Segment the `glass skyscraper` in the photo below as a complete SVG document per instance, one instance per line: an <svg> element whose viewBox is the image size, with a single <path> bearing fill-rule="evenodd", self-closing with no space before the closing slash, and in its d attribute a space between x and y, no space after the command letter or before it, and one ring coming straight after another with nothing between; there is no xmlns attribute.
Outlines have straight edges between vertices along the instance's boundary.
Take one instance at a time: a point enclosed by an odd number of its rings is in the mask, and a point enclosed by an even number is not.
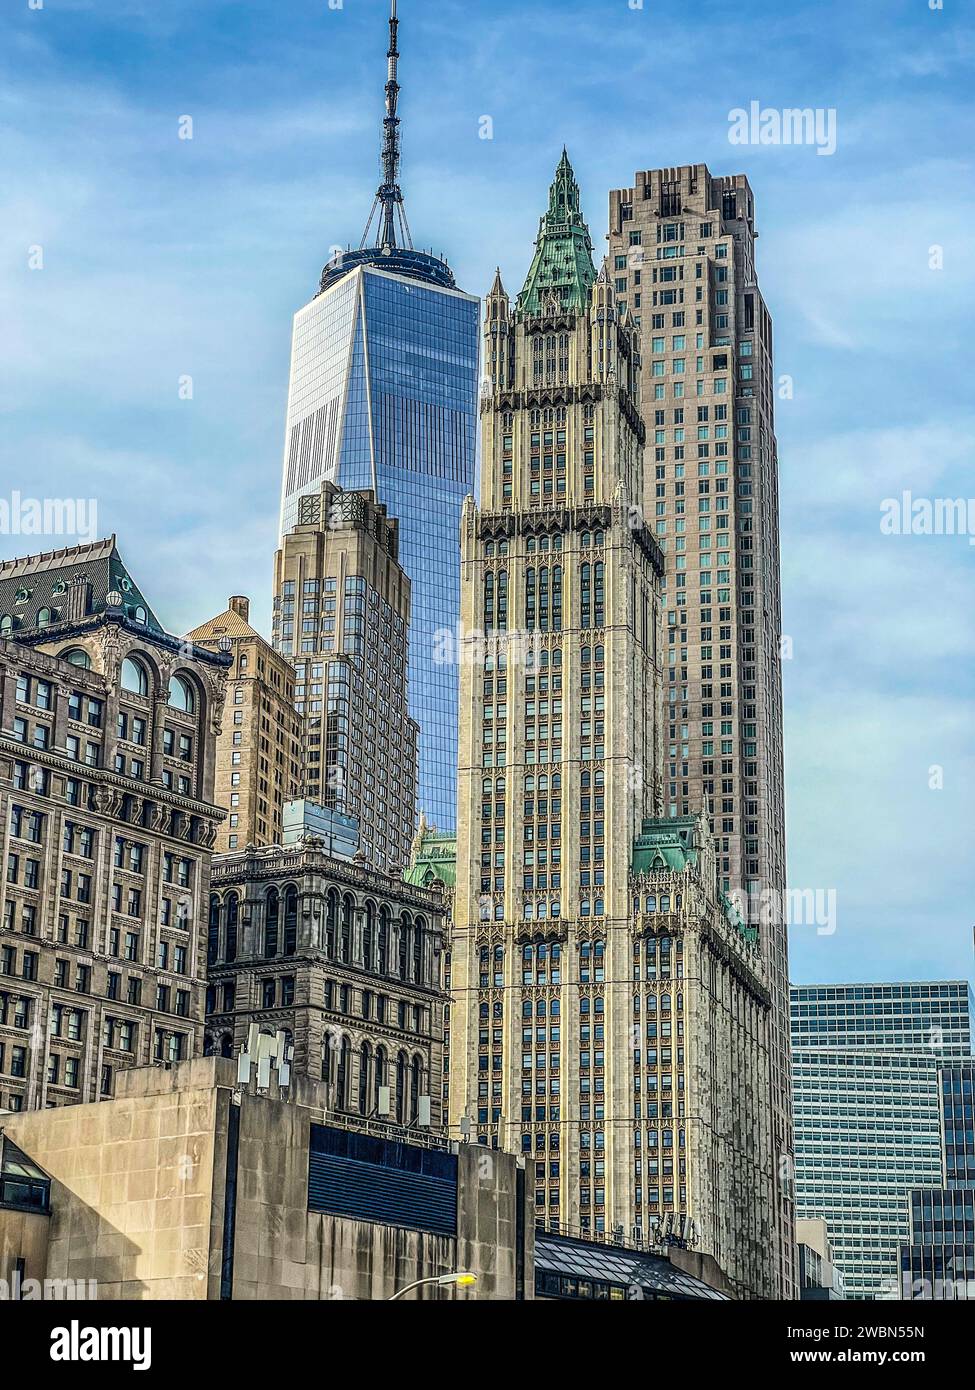
<svg viewBox="0 0 975 1390"><path fill-rule="evenodd" d="M910 1193L910 1237L901 1248L901 1296L906 1299L945 1300L975 1300L975 1105L975 1062L942 1066L939 1071L943 1173L940 1187L915 1190Z"/></svg>
<svg viewBox="0 0 975 1390"><path fill-rule="evenodd" d="M359 249L336 256L324 269L318 296L295 315L284 456L281 520L282 536L298 523L300 496L318 492L324 479L346 490L369 489L399 524L399 559L412 584L412 615L409 650L409 705L420 729L418 806L440 828L454 827L456 796L458 670L449 644L437 639L440 632L456 633L459 617L460 573L459 529L462 500L475 489L480 301L458 290L446 262L413 249L398 183L397 24L394 4L391 21L382 180L372 212L381 214L377 244L366 247L372 216ZM297 658L321 650L314 634L297 631L281 651Z"/></svg>
<svg viewBox="0 0 975 1390"><path fill-rule="evenodd" d="M914 983L792 986L791 1009L797 1217L824 1218L849 1299L897 1297L900 1246L908 1237L909 1194L913 1188L941 1186L943 1168L939 1092L939 1065L971 1058L973 998L967 981Z"/></svg>

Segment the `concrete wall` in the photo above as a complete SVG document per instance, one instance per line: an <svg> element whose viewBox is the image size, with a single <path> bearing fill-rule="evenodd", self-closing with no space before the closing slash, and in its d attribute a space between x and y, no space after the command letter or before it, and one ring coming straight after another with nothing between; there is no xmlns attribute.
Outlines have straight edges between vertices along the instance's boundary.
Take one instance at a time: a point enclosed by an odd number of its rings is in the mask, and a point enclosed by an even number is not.
<svg viewBox="0 0 975 1390"><path fill-rule="evenodd" d="M219 1252L223 1211L213 1209L214 1174L221 1171L221 1147L225 1155L229 1092L213 1089L207 1059L173 1071L155 1068L124 1073L126 1094L111 1101L7 1117L3 1123L7 1134L52 1176L50 1232L46 1273L48 1278L98 1280L100 1299L199 1299L216 1296L211 1272L212 1250Z"/></svg>
<svg viewBox="0 0 975 1390"><path fill-rule="evenodd" d="M13 1281L17 1261L22 1258L25 1262L23 1278L43 1281L47 1274L47 1259L50 1218L43 1214L0 1208L0 1279L5 1282L9 1291Z"/></svg>
<svg viewBox="0 0 975 1390"><path fill-rule="evenodd" d="M6 1117L4 1129L52 1177L52 1211L46 1269L31 1270L32 1277L98 1280L100 1299L217 1299L221 1297L232 1105L239 1098L239 1136L233 1216L233 1299L383 1299L417 1279L466 1269L479 1275L473 1290L423 1289L419 1296L430 1298L515 1298L517 1273L517 1158L463 1145L458 1156L458 1234L456 1238L308 1211L310 1124L322 1119L320 1086L296 1084L296 1103L237 1090L234 1064L223 1058L202 1058L169 1070L154 1068L128 1072L119 1078L122 1094L111 1101ZM525 1210L522 1225L527 1232L526 1297L532 1290L531 1213ZM43 1265L43 1249L35 1244L36 1259Z"/></svg>

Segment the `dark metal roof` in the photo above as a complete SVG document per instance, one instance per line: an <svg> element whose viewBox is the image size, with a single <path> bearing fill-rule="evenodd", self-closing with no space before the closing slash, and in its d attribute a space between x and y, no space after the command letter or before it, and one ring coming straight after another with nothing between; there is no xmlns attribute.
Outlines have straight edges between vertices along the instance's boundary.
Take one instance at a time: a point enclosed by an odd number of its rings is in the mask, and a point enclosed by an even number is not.
<svg viewBox="0 0 975 1390"><path fill-rule="evenodd" d="M728 1297L674 1266L669 1260L655 1254L540 1232L535 1237L535 1274L550 1274L628 1289L631 1297L729 1301Z"/></svg>
<svg viewBox="0 0 975 1390"><path fill-rule="evenodd" d="M359 266L365 266L448 289L456 288L453 273L445 261L426 253L400 247L388 248L374 247L338 253L323 269L319 292L323 292Z"/></svg>
<svg viewBox="0 0 975 1390"><path fill-rule="evenodd" d="M38 615L45 609L52 615L41 631L68 621L68 594L74 584L87 584L89 588L83 618L96 616L108 610L107 595L114 592L121 597L121 611L133 621L139 608L146 612L144 628L158 635L164 631L118 553L116 539L113 535L99 541L6 561L0 565L0 619L11 617L12 625L8 635L17 638L38 632Z"/></svg>

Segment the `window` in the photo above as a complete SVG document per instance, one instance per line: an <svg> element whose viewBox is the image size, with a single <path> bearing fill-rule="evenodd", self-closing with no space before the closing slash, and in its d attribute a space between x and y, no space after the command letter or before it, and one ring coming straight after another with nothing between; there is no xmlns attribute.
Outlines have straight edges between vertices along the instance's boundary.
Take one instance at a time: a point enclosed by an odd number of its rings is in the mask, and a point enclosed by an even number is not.
<svg viewBox="0 0 975 1390"><path fill-rule="evenodd" d="M168 702L170 707L191 714L195 712L195 695L190 683L184 677L177 675L170 680Z"/></svg>
<svg viewBox="0 0 975 1390"><path fill-rule="evenodd" d="M60 659L64 660L73 665L86 669L91 669L91 660L88 654L81 648L68 648L60 653L59 652Z"/></svg>
<svg viewBox="0 0 975 1390"><path fill-rule="evenodd" d="M121 684L123 690L142 696L147 696L149 688L149 683L146 671L142 664L131 658L125 658L122 663L121 674Z"/></svg>

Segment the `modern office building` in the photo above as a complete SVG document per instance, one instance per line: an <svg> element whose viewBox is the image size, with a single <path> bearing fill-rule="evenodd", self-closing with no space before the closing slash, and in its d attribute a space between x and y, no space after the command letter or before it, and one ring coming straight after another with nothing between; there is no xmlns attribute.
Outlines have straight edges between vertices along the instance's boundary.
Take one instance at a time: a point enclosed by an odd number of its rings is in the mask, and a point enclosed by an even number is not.
<svg viewBox="0 0 975 1390"><path fill-rule="evenodd" d="M249 601L244 595L231 596L227 610L187 634L188 641L229 654L231 660L223 726L217 742L215 786L215 800L230 812L218 831L214 852L221 853L240 847L281 843L285 801L297 795L302 779L301 722L295 709L294 672L291 663L278 654L249 623Z"/></svg>
<svg viewBox="0 0 975 1390"><path fill-rule="evenodd" d="M441 891L406 884L359 861L336 858L307 838L299 844L218 856L213 861L209 915L206 1051L236 1058L244 1048L253 1024L268 1034L281 1034L292 1072L326 1084L329 1112L363 1120L381 1113L380 1088L390 1087L389 1119L402 1126L419 1124L421 1097L430 1097L430 1113L422 1121L433 1133L442 1131L441 1085L445 995L442 986L445 916Z"/></svg>
<svg viewBox="0 0 975 1390"><path fill-rule="evenodd" d="M408 635L410 623L410 583L399 560L400 527L370 492L347 492L327 481L301 499L300 522L285 535L276 557L273 639L278 651L293 653L295 707L302 721L302 797L358 821L361 852L379 868L401 871L406 862L414 830L416 807L418 726L408 712Z"/></svg>
<svg viewBox="0 0 975 1390"><path fill-rule="evenodd" d="M633 185L610 193L609 246L613 289L638 326L641 358L641 415L648 434L640 504L664 556L666 762L662 776L665 813L680 816L710 804L722 883L760 931L773 993L772 1077L775 1142L782 1157L778 1233L782 1296L795 1297L794 1194L789 1179L791 1146L782 703L778 474L775 432L772 324L756 278L754 197L745 176L713 177L703 164L637 172Z"/></svg>
<svg viewBox="0 0 975 1390"><path fill-rule="evenodd" d="M419 804L429 818L447 829L455 824L457 733L457 666L441 658L442 632L455 633L459 618L459 529L462 500L474 490L478 396L479 299L458 290L447 262L413 249L399 184L398 49L395 3L391 20L383 152L383 180L359 249L338 254L325 268L317 296L295 316L284 455L281 519L282 539L302 520L301 499L327 479L347 490L370 490L401 526L401 562L413 586L410 649L410 711L420 727ZM300 654L297 643L283 636L280 649L287 656ZM377 240L369 245L373 221L378 212Z"/></svg>
<svg viewBox="0 0 975 1390"><path fill-rule="evenodd" d="M0 791L0 823L4 828L0 866L0 1109L31 1110L110 1098L117 1074L125 1068L192 1057L201 1051L206 963L203 949L212 850L224 812L215 805L215 754L229 657L170 635L162 627L109 539L0 564Z"/></svg>
<svg viewBox="0 0 975 1390"><path fill-rule="evenodd" d="M909 1238L900 1251L901 1297L906 1299L941 1300L975 1300L975 1126L973 1100L975 1089L975 1062L941 1066L938 1074L942 1147L942 1179L939 1187L911 1191Z"/></svg>
<svg viewBox="0 0 975 1390"><path fill-rule="evenodd" d="M908 1239L909 1195L912 1188L940 1188L943 1170L938 1065L971 1057L972 999L968 982L950 982L793 986L791 993L797 1204L799 1216L825 1218L849 1299L897 1297L900 1244Z"/></svg>
<svg viewBox="0 0 975 1390"><path fill-rule="evenodd" d="M524 289L512 306L498 276L487 300L481 502L466 504L462 534L461 739L451 962L450 1123L469 1124L481 1144L531 1154L537 1219L549 1229L611 1233L652 1245L670 1222L714 1256L738 1290L762 1297L774 1294L774 1151L769 1120L768 983L754 933L737 922L720 896L711 832L700 815L662 819L660 588L663 560L653 535L633 514L641 496L644 429L638 410L639 356L636 331L604 268L597 277L572 166L562 153ZM445 858L421 847L416 863L423 879L442 870Z"/></svg>

